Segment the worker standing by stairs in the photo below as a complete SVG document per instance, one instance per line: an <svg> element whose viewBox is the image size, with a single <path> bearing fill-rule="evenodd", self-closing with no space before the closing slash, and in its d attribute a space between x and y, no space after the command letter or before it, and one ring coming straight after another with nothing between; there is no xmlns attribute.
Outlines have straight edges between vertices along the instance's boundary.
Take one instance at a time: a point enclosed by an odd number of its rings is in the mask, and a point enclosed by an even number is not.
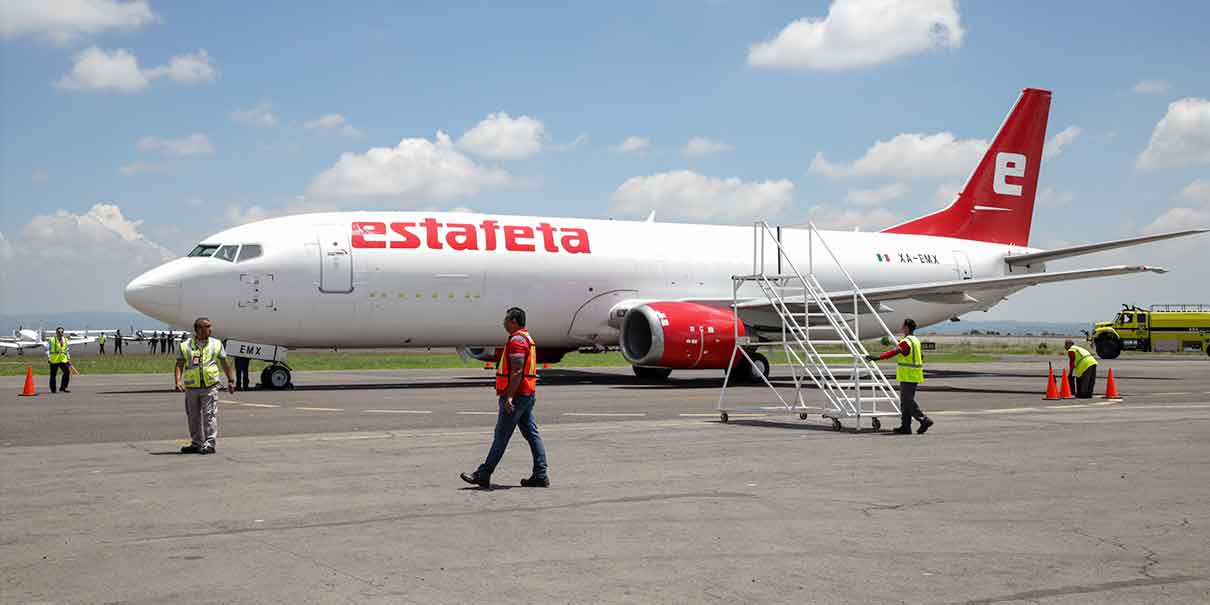
<svg viewBox="0 0 1210 605"><path fill-rule="evenodd" d="M914 417L919 423L918 434L924 434L935 422L923 413L915 399L917 388L923 381L923 361L921 343L914 334L917 324L913 319L909 318L904 321L901 330L903 337L896 347L889 350L879 356L867 355L869 361L885 360L897 356L897 365L896 378L900 385L900 401L901 425L892 431L897 434L911 434L911 421Z"/></svg>

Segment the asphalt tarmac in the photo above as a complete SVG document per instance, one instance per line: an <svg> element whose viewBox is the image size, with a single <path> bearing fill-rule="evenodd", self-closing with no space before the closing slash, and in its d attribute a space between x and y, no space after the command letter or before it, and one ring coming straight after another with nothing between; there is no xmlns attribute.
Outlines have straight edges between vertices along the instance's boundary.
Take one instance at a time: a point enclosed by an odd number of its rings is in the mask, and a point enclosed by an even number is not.
<svg viewBox="0 0 1210 605"><path fill-rule="evenodd" d="M432 370L298 373L295 390L242 392L222 397L218 455L176 455L186 435L182 395L170 391L171 376L76 376L69 394L50 395L39 380L39 397L17 397L22 377L0 377L0 602L327 602L744 601L753 602L1208 602L1210 596L1210 365L1204 356L1104 361L1097 393L1104 392L1104 370L1112 365L1124 398L1043 402L1046 362L932 365L918 400L938 424L925 436L894 436L885 431L834 432L826 422L765 410L718 422L719 374L678 371L668 383L639 383L624 369L544 369L537 412L551 458L551 489L516 488L529 471L529 454L518 434L488 490L469 488L456 475L473 469L487 451L495 412L490 370ZM765 387L743 387L728 391L728 407L766 407L775 402Z"/></svg>

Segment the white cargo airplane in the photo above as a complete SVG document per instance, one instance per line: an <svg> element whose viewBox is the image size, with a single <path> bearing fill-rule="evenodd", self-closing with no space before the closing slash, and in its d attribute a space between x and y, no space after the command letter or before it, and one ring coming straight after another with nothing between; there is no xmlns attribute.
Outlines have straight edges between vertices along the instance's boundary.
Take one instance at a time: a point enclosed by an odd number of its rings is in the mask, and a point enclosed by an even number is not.
<svg viewBox="0 0 1210 605"><path fill-rule="evenodd" d="M37 331L29 329L22 329L17 331L13 338L0 338L0 355L5 355L10 350L15 350L22 356L26 350L37 349L48 350L48 343ZM96 341L95 337L82 337L76 334L64 332L68 337L68 346L90 343Z"/></svg>
<svg viewBox="0 0 1210 605"><path fill-rule="evenodd" d="M565 353L587 345L618 345L640 377L664 377L677 368L726 368L733 346L732 275L752 273L754 231L747 227L430 212L340 212L297 215L254 222L206 237L190 254L148 271L127 284L124 297L137 310L176 327L188 327L196 316L210 316L221 336L288 347L408 347L455 346L481 359L492 359L502 338L500 321L506 307L525 308L543 361L558 361ZM825 232L821 235L889 326L896 327L908 316L924 326L991 307L1022 288L1045 283L1162 270L1144 265L1047 272L1047 261L1208 231L1199 229L1044 251L1027 246L1052 93L1026 88L956 200L947 208L877 233ZM748 336L768 335L770 310L765 297L742 298L736 310ZM816 276L834 301L853 297L850 284L837 267L816 264ZM808 231L788 229L780 241L797 266L807 265ZM690 326L710 326L724 336L707 352L679 337ZM272 387L289 383L289 368L273 365L261 378ZM876 321L861 322L863 339L880 335ZM758 356L759 369L767 374L767 359Z"/></svg>

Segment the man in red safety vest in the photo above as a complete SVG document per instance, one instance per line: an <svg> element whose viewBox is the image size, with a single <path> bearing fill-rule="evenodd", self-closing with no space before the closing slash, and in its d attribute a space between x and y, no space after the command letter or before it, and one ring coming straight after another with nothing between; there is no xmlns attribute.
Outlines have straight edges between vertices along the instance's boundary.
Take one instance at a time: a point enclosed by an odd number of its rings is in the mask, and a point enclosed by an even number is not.
<svg viewBox="0 0 1210 605"><path fill-rule="evenodd" d="M473 474L462 473L461 478L466 482L486 488L490 486L490 477L503 456L512 434L518 427L529 445L533 459L533 469L531 477L521 480L521 487L549 487L546 453L533 413L536 398L537 376L537 350L533 339L525 328L526 324L525 312L521 308L513 307L507 310L503 324L509 336L506 346L497 365L495 388L498 399L498 413L492 446L484 463Z"/></svg>

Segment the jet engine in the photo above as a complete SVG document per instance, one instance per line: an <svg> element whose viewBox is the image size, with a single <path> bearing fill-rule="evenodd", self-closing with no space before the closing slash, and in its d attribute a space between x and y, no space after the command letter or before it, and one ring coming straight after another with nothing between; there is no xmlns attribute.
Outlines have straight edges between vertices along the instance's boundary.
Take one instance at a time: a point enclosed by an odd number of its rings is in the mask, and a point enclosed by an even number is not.
<svg viewBox="0 0 1210 605"><path fill-rule="evenodd" d="M634 366L680 369L726 369L730 360L735 343L736 329L734 314L730 311L690 302L654 302L636 306L627 313L623 322L620 342L624 358ZM745 336L744 326L741 322L738 326L738 335Z"/></svg>

